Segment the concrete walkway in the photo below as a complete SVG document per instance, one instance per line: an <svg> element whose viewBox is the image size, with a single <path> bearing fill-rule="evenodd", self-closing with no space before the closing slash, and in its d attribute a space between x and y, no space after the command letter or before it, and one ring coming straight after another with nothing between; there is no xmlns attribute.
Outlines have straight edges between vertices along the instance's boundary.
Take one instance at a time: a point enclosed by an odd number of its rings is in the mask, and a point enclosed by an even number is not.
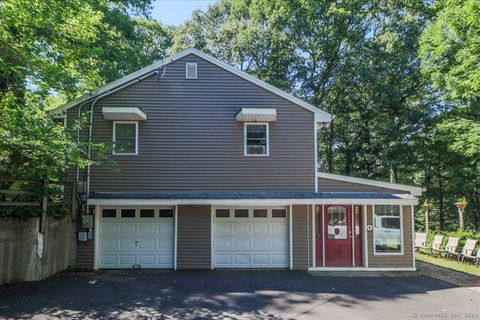
<svg viewBox="0 0 480 320"><path fill-rule="evenodd" d="M375 275L366 277L312 276L304 272L278 271L216 271L181 272L143 271L116 271L97 273L63 273L44 281L0 286L0 319L7 319L297 319L414 319L465 318L465 313L480 316L480 294L433 278L422 276L410 276L388 277Z"/></svg>

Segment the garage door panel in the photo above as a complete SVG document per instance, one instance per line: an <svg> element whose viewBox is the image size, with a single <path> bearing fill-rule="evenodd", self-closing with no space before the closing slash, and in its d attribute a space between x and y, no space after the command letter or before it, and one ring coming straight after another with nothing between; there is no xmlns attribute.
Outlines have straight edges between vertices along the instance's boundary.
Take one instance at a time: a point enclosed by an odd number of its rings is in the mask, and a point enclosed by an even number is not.
<svg viewBox="0 0 480 320"><path fill-rule="evenodd" d="M170 250L171 248L173 251L173 240L170 236L170 238L161 238L157 239L157 244L158 242L157 248L162 249Z"/></svg>
<svg viewBox="0 0 480 320"><path fill-rule="evenodd" d="M271 226L272 228L272 235L276 235L283 236L287 233L287 226L286 222L272 222Z"/></svg>
<svg viewBox="0 0 480 320"><path fill-rule="evenodd" d="M253 233L254 235L258 234L261 235L265 235L269 233L269 228L270 224L267 222L259 222L255 223L251 223L253 224Z"/></svg>
<svg viewBox="0 0 480 320"><path fill-rule="evenodd" d="M121 250L130 249L135 249L136 247L136 242L135 238L121 238L117 241L119 241L119 248L117 248Z"/></svg>
<svg viewBox="0 0 480 320"><path fill-rule="evenodd" d="M270 239L266 238L258 238L252 240L253 245L253 249L258 249L262 250L269 249Z"/></svg>
<svg viewBox="0 0 480 320"><path fill-rule="evenodd" d="M232 256L229 254L216 254L215 257L215 265L225 267L231 266L232 262Z"/></svg>
<svg viewBox="0 0 480 320"><path fill-rule="evenodd" d="M138 261L141 266L142 264L142 267L146 267L150 266L151 267L155 265L155 255L147 255L143 254L138 256Z"/></svg>
<svg viewBox="0 0 480 320"><path fill-rule="evenodd" d="M139 241L138 246L139 244L139 249L155 249L156 238L144 238L139 240L137 241Z"/></svg>
<svg viewBox="0 0 480 320"><path fill-rule="evenodd" d="M288 256L284 254L272 254L271 257L271 261L273 265L276 265L283 266L287 264L288 264Z"/></svg>
<svg viewBox="0 0 480 320"><path fill-rule="evenodd" d="M165 254L167 255L159 255L157 256L158 260L158 264L164 267L168 267L172 265L173 265L173 256L171 255Z"/></svg>
<svg viewBox="0 0 480 320"><path fill-rule="evenodd" d="M233 250L246 250L250 249L250 238L235 238L237 239L233 239Z"/></svg>
<svg viewBox="0 0 480 320"><path fill-rule="evenodd" d="M287 244L284 239L280 238L274 238L272 239L271 240L271 248L274 250L283 251L287 249Z"/></svg>
<svg viewBox="0 0 480 320"><path fill-rule="evenodd" d="M136 265L136 255L128 254L120 254L119 257L119 265L122 266L122 265L125 266L132 267L135 263Z"/></svg>
<svg viewBox="0 0 480 320"><path fill-rule="evenodd" d="M253 265L256 266L267 266L270 264L269 261L269 255L267 254L256 254L254 255L253 256Z"/></svg>
<svg viewBox="0 0 480 320"><path fill-rule="evenodd" d="M173 235L173 222L167 221L169 222L163 222L159 224L158 225L158 234L162 235L163 236L169 236Z"/></svg>
<svg viewBox="0 0 480 320"><path fill-rule="evenodd" d="M118 235L135 235L136 233L136 225L137 224L129 222L131 223L119 223L119 231Z"/></svg>
<svg viewBox="0 0 480 320"><path fill-rule="evenodd" d="M101 255L100 260L100 264L106 266L113 266L117 265L117 256L115 255Z"/></svg>
<svg viewBox="0 0 480 320"><path fill-rule="evenodd" d="M251 264L250 261L250 254L235 254L233 257L234 264L237 265L244 266L248 266Z"/></svg>
<svg viewBox="0 0 480 320"><path fill-rule="evenodd" d="M154 235L158 232L156 232L155 223L139 223L139 233L142 235Z"/></svg>
<svg viewBox="0 0 480 320"><path fill-rule="evenodd" d="M113 249L117 249L117 240L113 238L105 238L100 240L100 249L105 250Z"/></svg>
<svg viewBox="0 0 480 320"><path fill-rule="evenodd" d="M227 238L221 238L219 237L214 240L214 248L215 250L219 250L232 249L233 247L232 245L233 239Z"/></svg>
<svg viewBox="0 0 480 320"><path fill-rule="evenodd" d="M118 233L117 223L109 222L102 222L102 235L108 236L109 235L117 235Z"/></svg>
<svg viewBox="0 0 480 320"><path fill-rule="evenodd" d="M221 221L217 221L214 226L214 231L216 235L221 236L229 236L232 234L233 230L233 228L232 223L228 222Z"/></svg>
<svg viewBox="0 0 480 320"><path fill-rule="evenodd" d="M248 235L250 232L250 223L248 222L236 222L233 226L233 231L234 235Z"/></svg>

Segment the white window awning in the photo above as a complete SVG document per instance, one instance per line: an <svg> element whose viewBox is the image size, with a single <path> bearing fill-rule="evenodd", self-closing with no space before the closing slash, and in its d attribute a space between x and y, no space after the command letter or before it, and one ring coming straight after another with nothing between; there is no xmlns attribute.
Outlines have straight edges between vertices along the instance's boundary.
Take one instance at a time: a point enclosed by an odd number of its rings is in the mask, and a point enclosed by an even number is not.
<svg viewBox="0 0 480 320"><path fill-rule="evenodd" d="M242 108L236 116L236 121L248 122L252 121L257 122L273 122L277 120L277 114L275 108Z"/></svg>
<svg viewBox="0 0 480 320"><path fill-rule="evenodd" d="M102 112L105 120L117 120L142 121L147 119L147 115L138 107L102 107Z"/></svg>

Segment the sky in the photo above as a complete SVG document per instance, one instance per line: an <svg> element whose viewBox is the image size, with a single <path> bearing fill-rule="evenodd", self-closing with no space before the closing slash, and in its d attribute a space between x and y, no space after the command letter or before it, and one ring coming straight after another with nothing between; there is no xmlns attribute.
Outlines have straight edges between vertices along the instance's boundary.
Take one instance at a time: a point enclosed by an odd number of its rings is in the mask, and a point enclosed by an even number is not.
<svg viewBox="0 0 480 320"><path fill-rule="evenodd" d="M153 5L152 17L160 21L164 24L173 25L179 25L184 22L190 18L192 12L197 9L201 9L203 10L207 9L208 5L212 4L216 2L216 0L154 0Z"/></svg>

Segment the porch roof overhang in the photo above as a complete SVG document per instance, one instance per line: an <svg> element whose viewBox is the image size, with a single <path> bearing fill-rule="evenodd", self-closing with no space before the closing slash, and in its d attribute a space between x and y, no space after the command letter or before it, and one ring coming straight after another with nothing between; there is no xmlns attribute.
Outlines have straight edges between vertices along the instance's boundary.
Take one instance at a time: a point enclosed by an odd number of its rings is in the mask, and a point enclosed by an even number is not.
<svg viewBox="0 0 480 320"><path fill-rule="evenodd" d="M102 107L102 112L105 120L128 121L143 121L147 119L147 115L138 107Z"/></svg>
<svg viewBox="0 0 480 320"><path fill-rule="evenodd" d="M376 192L264 192L212 192L208 193L190 192L169 193L171 192L151 193L105 192L95 192L90 194L88 201L88 205L202 205L279 205L302 204L392 204L418 205L418 199L412 195L406 194L380 193Z"/></svg>
<svg viewBox="0 0 480 320"><path fill-rule="evenodd" d="M275 108L243 108L236 114L236 120L243 122L273 122L277 120L277 114Z"/></svg>

